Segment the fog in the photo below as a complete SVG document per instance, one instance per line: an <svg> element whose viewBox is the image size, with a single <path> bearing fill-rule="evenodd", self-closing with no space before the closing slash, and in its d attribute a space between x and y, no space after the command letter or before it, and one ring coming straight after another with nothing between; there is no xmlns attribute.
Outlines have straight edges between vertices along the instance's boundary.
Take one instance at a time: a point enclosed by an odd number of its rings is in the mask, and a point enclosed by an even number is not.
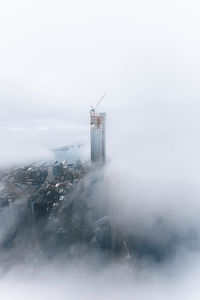
<svg viewBox="0 0 200 300"><path fill-rule="evenodd" d="M199 88L197 79L199 74L199 41L198 34L199 22L197 13L199 4L195 1L170 1L166 3L143 1L139 3L131 1L104 1L100 3L92 1L29 1L11 1L1 2L1 29L0 33L1 49L0 61L1 65L0 76L2 85L0 94L1 134L2 154L15 146L25 157L27 153L26 144L33 148L32 159L45 158L50 148L75 143L89 143L87 127L90 105L95 104L104 92L109 92L101 106L101 110L106 110L110 123L110 141L107 146L111 149L110 156L114 157L116 151L112 140L116 126L120 126L118 134L128 141L134 133L134 146L137 139L145 143L143 149L150 147L149 156L153 151L151 144L155 138L161 148L163 140L174 138L183 134L182 141L185 146L184 136L196 135L198 126L198 102ZM17 151L9 151L8 160L2 155L2 162L18 159Z"/></svg>
<svg viewBox="0 0 200 300"><path fill-rule="evenodd" d="M30 278L21 277L20 273L10 275L2 279L0 284L2 293L5 299L27 299L43 299L45 295L49 299L99 299L119 299L135 297L137 299L192 299L199 299L199 289L198 285L199 269L199 264L190 263L190 267L186 264L189 262L185 259L185 265L187 265L187 273L184 268L180 270L184 273L174 270L174 272L168 270L164 272L149 268L142 272L129 275L124 270L120 270L118 266L114 266L110 269L105 270L101 272L96 272L89 270L82 265L76 266L71 269L69 266L64 272L62 268L54 267L43 268L41 272L34 277ZM180 266L174 265L180 269ZM197 259L196 255L194 258Z"/></svg>
<svg viewBox="0 0 200 300"><path fill-rule="evenodd" d="M89 160L89 114L90 106L96 104L103 93L108 92L98 110L107 112L107 165L104 171L104 180L106 184L104 196L108 198L110 209L116 222L123 232L140 237L142 241L150 240L155 247L164 249L164 260L158 263L147 253L138 258L136 252L135 266L130 270L125 268L118 262L113 262L104 270L98 270L81 262L62 266L58 263L42 264L36 273L27 274L25 266L14 266L10 272L1 275L0 288L4 299L42 299L46 296L50 299L121 299L125 298L146 299L199 299L200 293L198 285L200 258L199 260L200 168L199 154L200 150L199 134L200 122L199 86L200 48L199 31L200 23L198 13L200 7L198 1L182 1L178 0L163 2L154 0L130 1L64 1L60 0L18 1L9 0L0 3L0 78L1 82L0 97L0 166L6 167L14 164L21 165L36 161L55 159L51 149L81 143L83 151L76 159ZM6 228L14 225L15 217L9 225L3 218L0 225Z"/></svg>

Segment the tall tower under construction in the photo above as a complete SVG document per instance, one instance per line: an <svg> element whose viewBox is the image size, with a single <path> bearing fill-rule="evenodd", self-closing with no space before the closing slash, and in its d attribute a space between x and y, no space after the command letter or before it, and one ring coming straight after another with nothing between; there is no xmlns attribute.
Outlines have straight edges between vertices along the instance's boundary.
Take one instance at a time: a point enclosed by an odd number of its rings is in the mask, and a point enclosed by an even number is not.
<svg viewBox="0 0 200 300"><path fill-rule="evenodd" d="M90 121L91 141L91 162L96 165L100 166L104 164L106 160L106 154L105 135L105 128L106 114L104 113L96 113L95 109L92 108L90 112Z"/></svg>

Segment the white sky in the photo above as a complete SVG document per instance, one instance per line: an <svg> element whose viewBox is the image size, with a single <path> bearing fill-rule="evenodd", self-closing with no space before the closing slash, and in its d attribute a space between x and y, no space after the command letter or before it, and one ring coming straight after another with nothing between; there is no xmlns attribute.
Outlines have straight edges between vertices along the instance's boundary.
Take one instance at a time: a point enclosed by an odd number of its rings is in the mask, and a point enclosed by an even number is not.
<svg viewBox="0 0 200 300"><path fill-rule="evenodd" d="M200 120L199 116L200 106L200 34L199 1L190 0L130 0L100 0L70 0L5 0L0 3L0 140L0 165L23 162L39 159L44 160L52 155L49 149L80 142L85 145L83 157L89 157L89 113L90 105L95 103L104 92L108 93L101 106L101 110L107 112L107 143L108 157L112 157L113 163L106 174L114 183L110 186L112 197L121 204L120 213L132 219L135 215L143 225L153 220L159 215L170 218L180 226L187 229L199 221L200 207L199 203L200 195L200 162L199 158L200 148L199 137ZM144 299L147 292L150 299L170 299L170 290L175 299L199 299L199 292L197 280L200 272L195 270L199 265L199 257L198 262L191 272L184 272L190 279L175 292L169 289L162 291L162 280L155 281L155 291L149 292L148 285L131 285L130 296L129 289L125 293L127 299L135 293L139 295L136 299ZM31 297L41 297L41 281L38 289L31 290ZM60 285L52 285L50 291L61 291L63 297L66 285L60 290ZM13 291L7 285L2 294L8 295L6 299L12 298L8 291ZM23 287L15 293L18 295L30 292ZM80 292L73 288L72 299L77 298L75 294ZM86 289L81 298L87 297ZM94 286L89 279L89 288ZM151 279L150 275L145 273L146 278ZM119 293L119 299L125 296ZM185 265L184 258L181 265Z"/></svg>
<svg viewBox="0 0 200 300"><path fill-rule="evenodd" d="M44 0L14 1L1 1L0 8L0 136L2 143L1 152L1 162L22 161L29 151L28 158L37 159L41 154L42 158L50 155L48 148L76 143L89 144L88 115L90 105L95 103L104 92L109 92L100 108L108 113L108 153L114 156L113 148L119 148L118 140L125 145L129 139L135 140L139 137L149 136L152 142L156 135L158 142L176 133L180 135L194 132L199 125L199 88L200 46L199 29L200 25L198 1L149 1L145 0L139 1L79 1ZM147 142L146 137L143 142Z"/></svg>

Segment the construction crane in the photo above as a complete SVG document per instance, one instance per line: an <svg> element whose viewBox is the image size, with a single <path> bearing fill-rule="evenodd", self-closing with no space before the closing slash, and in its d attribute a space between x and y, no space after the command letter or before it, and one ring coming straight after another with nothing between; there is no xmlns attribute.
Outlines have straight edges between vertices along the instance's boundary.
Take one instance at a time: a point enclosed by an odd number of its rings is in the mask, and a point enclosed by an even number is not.
<svg viewBox="0 0 200 300"><path fill-rule="evenodd" d="M95 105L97 106L92 106L92 108L95 112L97 108L100 104L105 96L106 96L107 92L105 92L101 97L97 104Z"/></svg>

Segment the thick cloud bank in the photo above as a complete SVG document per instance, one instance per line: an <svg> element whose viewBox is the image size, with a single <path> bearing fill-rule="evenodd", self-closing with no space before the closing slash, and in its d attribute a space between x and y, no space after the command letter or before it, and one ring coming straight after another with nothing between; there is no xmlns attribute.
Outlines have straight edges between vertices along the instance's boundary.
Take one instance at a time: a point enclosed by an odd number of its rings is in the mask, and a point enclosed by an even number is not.
<svg viewBox="0 0 200 300"><path fill-rule="evenodd" d="M54 159L51 149L82 143L84 150L80 157L84 160L89 158L89 109L106 90L108 92L100 109L107 112L107 144L108 162L104 173L105 190L99 189L97 200L101 201L102 194L108 199L111 216L122 233L129 237L135 260L135 265L131 270L114 262L104 270L91 270L90 266L81 266L77 264L60 268L57 264L38 268L36 272L15 266L8 275L2 274L0 288L3 299L60 299L164 299L199 299L200 295L198 284L200 260L199 256L200 174L199 109L199 68L200 64L199 17L199 3L195 1L132 1L76 1L72 3L60 0L56 1L2 1L0 12L0 40L2 46L0 50L0 78L2 85L0 92L0 167ZM15 224L10 219L2 218L1 227L6 229L1 231L5 236L7 226Z"/></svg>

